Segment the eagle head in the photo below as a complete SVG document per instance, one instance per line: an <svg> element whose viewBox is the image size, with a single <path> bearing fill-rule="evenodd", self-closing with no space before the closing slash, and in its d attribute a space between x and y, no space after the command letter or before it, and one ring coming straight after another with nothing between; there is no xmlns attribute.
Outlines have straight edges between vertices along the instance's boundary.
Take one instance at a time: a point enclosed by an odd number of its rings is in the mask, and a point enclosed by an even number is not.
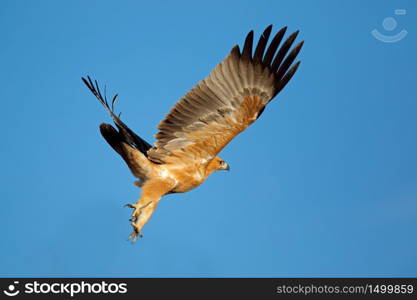
<svg viewBox="0 0 417 300"><path fill-rule="evenodd" d="M230 167L228 163L222 159L218 157L216 157L213 161L216 167L215 170L217 171L221 170L225 170L230 171Z"/></svg>

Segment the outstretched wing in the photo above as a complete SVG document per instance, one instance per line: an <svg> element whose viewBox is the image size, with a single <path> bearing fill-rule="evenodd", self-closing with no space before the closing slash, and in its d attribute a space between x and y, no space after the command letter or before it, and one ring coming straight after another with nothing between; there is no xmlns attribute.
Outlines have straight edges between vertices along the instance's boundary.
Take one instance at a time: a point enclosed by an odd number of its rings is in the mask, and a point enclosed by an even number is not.
<svg viewBox="0 0 417 300"><path fill-rule="evenodd" d="M198 163L207 163L217 155L234 137L244 130L260 116L266 106L285 86L295 73L300 62L293 63L304 42L299 43L289 53L289 51L299 31L292 33L278 50L279 45L286 31L286 27L282 28L273 38L266 50L266 46L272 29L272 24L263 32L253 54L253 31L249 32L246 38L242 53L238 46L233 47L231 53L212 71L208 77L201 81L188 92L174 107L158 126L159 132L154 136L157 140L155 147L148 150L148 157L153 161L163 163L175 163L179 164L191 161Z"/></svg>
<svg viewBox="0 0 417 300"><path fill-rule="evenodd" d="M100 126L101 132L104 137L115 150L120 154L120 152L116 144L117 144L121 141L124 142L143 153L145 155L147 155L147 152L152 146L133 132L125 123L120 120L120 114L116 115L114 112L114 105L117 99L118 95L117 94L112 98L111 107L107 101L106 90L105 91L105 96L103 97L99 88L97 81L92 82L91 78L87 75L87 79L82 77L81 79L89 89L102 104L109 113L118 129L118 134L117 143L114 142L115 132L116 132L109 124L103 124L106 126Z"/></svg>

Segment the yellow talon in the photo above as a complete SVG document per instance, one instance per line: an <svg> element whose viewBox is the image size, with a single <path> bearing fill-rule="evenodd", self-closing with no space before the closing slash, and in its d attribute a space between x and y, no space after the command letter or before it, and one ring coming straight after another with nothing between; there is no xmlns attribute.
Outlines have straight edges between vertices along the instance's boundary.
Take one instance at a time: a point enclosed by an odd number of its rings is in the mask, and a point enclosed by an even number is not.
<svg viewBox="0 0 417 300"><path fill-rule="evenodd" d="M131 224L134 229L130 235L128 236L128 240L131 240L133 244L134 243L135 243L137 239L137 235L138 236L142 238L143 236L135 222L131 222Z"/></svg>

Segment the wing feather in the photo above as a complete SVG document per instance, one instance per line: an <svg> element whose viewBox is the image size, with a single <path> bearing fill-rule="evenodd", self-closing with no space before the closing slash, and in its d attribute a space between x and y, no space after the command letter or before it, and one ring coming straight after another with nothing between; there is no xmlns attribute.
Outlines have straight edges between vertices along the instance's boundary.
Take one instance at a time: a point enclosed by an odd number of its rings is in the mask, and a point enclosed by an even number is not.
<svg viewBox="0 0 417 300"><path fill-rule="evenodd" d="M109 113L118 129L121 137L124 142L130 145L134 148L138 150L145 155L147 155L148 150L153 147L143 139L133 132L125 123L120 120L120 112L118 116L114 112L114 105L118 98L117 94L112 98L111 105L109 105L106 95L106 86L105 89L105 96L103 97L100 90L97 80L93 82L89 76L87 76L87 79L82 77L81 79L88 88L101 103Z"/></svg>
<svg viewBox="0 0 417 300"><path fill-rule="evenodd" d="M174 106L166 117L158 126L159 131L155 136L157 140L154 147L148 150L148 158L156 162L181 164L193 162L198 164L207 163L217 155L234 137L244 130L258 118L266 106L284 87L296 72L300 62L293 63L303 46L303 42L299 43L289 52L298 34L298 30L291 34L279 49L279 47L287 28L283 28L276 33L268 47L267 46L272 29L272 24L265 29L253 52L253 31L248 32L241 54L239 46L234 46L229 54L221 63L217 65L207 78L201 81L195 86Z"/></svg>

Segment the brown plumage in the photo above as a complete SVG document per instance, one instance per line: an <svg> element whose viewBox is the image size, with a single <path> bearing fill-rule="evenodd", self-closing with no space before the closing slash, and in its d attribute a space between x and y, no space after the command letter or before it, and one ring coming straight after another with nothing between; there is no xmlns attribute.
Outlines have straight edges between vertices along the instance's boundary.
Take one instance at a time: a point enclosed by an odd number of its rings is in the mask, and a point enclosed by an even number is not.
<svg viewBox="0 0 417 300"><path fill-rule="evenodd" d="M117 94L112 100L110 106L106 98L102 96L97 81L93 82L89 77L81 79L105 107L112 117L117 129L108 124L100 124L100 132L111 146L125 161L134 175L139 180L134 183L143 189L138 203L127 205L133 209L131 224L134 230L130 236L133 242L141 234L141 230L154 211L161 197L167 194L187 192L201 184L213 172L219 170L228 170L229 166L217 155L229 142L258 118L271 100L285 87L296 71L300 62L293 63L303 44L299 43L289 53L289 51L299 31L292 33L278 50L279 45L286 31L286 27L280 29L266 48L273 26L268 26L262 34L256 47L253 52L253 30L247 36L241 53L238 46L233 47L231 53L204 79L195 86L180 100L158 126L159 131L155 136L156 142L153 147L127 127L114 112L114 104L117 99Z"/></svg>

